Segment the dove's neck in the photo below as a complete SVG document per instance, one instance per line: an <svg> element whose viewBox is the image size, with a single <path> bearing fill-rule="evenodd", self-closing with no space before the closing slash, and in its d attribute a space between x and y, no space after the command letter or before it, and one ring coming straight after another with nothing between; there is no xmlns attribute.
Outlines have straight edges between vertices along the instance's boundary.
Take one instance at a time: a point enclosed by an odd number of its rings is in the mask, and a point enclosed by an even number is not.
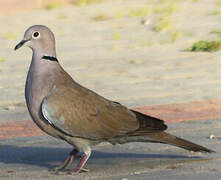
<svg viewBox="0 0 221 180"><path fill-rule="evenodd" d="M31 72L34 76L38 76L34 78L38 79L40 75L41 76L43 77L41 78L45 78L45 75L53 73L55 69L59 66L55 51L49 52L33 51L33 54L31 64L29 70L29 75Z"/></svg>
<svg viewBox="0 0 221 180"><path fill-rule="evenodd" d="M26 102L28 106L32 109L33 106L40 106L40 104L43 98L48 95L48 93L53 86L56 78L56 73L60 66L58 62L47 59L41 58L45 56L48 57L52 57L56 58L56 54L54 53L42 53L38 51L38 52L33 51L33 54L31 64L29 68L29 69L26 81L25 94Z"/></svg>
<svg viewBox="0 0 221 180"><path fill-rule="evenodd" d="M52 57L56 58L56 53L55 49L51 48L53 49L43 49L45 50L37 49L39 50L32 49L33 51L33 59L31 60L35 59L33 60L40 59L43 57Z"/></svg>

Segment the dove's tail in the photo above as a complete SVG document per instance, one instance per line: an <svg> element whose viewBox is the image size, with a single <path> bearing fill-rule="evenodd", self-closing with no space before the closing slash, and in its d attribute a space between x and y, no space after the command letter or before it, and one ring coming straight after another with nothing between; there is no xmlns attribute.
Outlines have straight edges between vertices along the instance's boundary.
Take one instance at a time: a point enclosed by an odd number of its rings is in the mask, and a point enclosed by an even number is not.
<svg viewBox="0 0 221 180"><path fill-rule="evenodd" d="M175 136L165 132L167 128L167 127L164 123L164 121L151 116L146 115L134 110L131 110L136 116L139 121L139 128L135 131L130 132L125 136L121 136L117 138L109 139L109 143L115 144L117 143L122 144L130 142L143 142L162 143L167 144L179 147L190 151L201 152L205 152L210 153L215 152L215 151L208 149L204 147L191 142Z"/></svg>
<svg viewBox="0 0 221 180"><path fill-rule="evenodd" d="M168 144L172 145L188 150L198 152L203 152L212 153L216 151L211 150L199 145L195 144L191 142L177 137L172 135L165 132L155 132L157 133L152 133L148 134L148 140L151 140L151 142L155 142Z"/></svg>

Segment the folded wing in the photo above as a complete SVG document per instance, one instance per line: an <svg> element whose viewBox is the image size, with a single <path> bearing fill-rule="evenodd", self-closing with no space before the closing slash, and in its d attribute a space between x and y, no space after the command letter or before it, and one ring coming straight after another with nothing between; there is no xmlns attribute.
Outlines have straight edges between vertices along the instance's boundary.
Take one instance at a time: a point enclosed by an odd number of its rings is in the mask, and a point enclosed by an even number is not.
<svg viewBox="0 0 221 180"><path fill-rule="evenodd" d="M67 134L71 136L79 137L97 140L102 139L107 139L112 138L116 136L120 136L132 131L136 131L139 127L139 122L136 118L136 115L128 109L118 103L112 102L83 87L73 84L73 86L60 86L54 87L48 96L43 100L42 105L42 113L44 117L51 125Z"/></svg>

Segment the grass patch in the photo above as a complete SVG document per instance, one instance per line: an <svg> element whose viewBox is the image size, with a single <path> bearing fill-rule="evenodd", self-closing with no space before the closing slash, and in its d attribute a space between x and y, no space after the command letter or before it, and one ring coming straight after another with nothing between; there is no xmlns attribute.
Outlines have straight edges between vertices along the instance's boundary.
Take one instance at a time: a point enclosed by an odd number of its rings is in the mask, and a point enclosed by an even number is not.
<svg viewBox="0 0 221 180"><path fill-rule="evenodd" d="M138 49L140 46L134 43L130 43L132 44L129 44L129 48L134 49Z"/></svg>
<svg viewBox="0 0 221 180"><path fill-rule="evenodd" d="M100 14L99 14L93 17L92 18L93 21L104 21L109 20L112 18L108 16L103 13L102 13Z"/></svg>
<svg viewBox="0 0 221 180"><path fill-rule="evenodd" d="M192 37L196 34L195 33L190 31L187 31L183 32L183 35L187 37Z"/></svg>
<svg viewBox="0 0 221 180"><path fill-rule="evenodd" d="M189 0L189 2L199 2L201 0Z"/></svg>
<svg viewBox="0 0 221 180"><path fill-rule="evenodd" d="M150 13L150 11L148 7L146 6L142 6L144 7L139 7L130 9L129 14L129 16L133 17L144 16Z"/></svg>
<svg viewBox="0 0 221 180"><path fill-rule="evenodd" d="M141 47L145 48L143 47L149 47L153 45L153 42L147 41L142 41L141 43Z"/></svg>
<svg viewBox="0 0 221 180"><path fill-rule="evenodd" d="M221 50L221 41L199 41L195 43L191 46L193 47L188 48L187 51L200 52L198 51L208 52L212 52L216 51Z"/></svg>
<svg viewBox="0 0 221 180"><path fill-rule="evenodd" d="M173 4L169 4L164 7L157 7L153 9L153 13L155 14L159 14L170 15L177 9L175 5Z"/></svg>
<svg viewBox="0 0 221 180"><path fill-rule="evenodd" d="M161 4L174 3L180 2L182 0L156 0L152 1L156 4L157 2L157 4Z"/></svg>
<svg viewBox="0 0 221 180"><path fill-rule="evenodd" d="M209 13L209 15L211 15L216 16L221 14L221 10L217 9L218 10L214 10Z"/></svg>
<svg viewBox="0 0 221 180"><path fill-rule="evenodd" d="M105 0L74 0L73 5L80 6L84 6L89 5L95 3L101 3Z"/></svg>
<svg viewBox="0 0 221 180"><path fill-rule="evenodd" d="M61 20L69 18L65 15L63 14L61 14L57 16L57 19L61 19Z"/></svg>
<svg viewBox="0 0 221 180"><path fill-rule="evenodd" d="M114 45L110 47L110 50L113 51L119 51L120 50L120 46L116 45Z"/></svg>
<svg viewBox="0 0 221 180"><path fill-rule="evenodd" d="M181 36L181 33L177 31L173 31L171 32L170 33L171 39L173 43Z"/></svg>
<svg viewBox="0 0 221 180"><path fill-rule="evenodd" d="M120 11L116 11L113 16L114 18L118 19L122 17L123 15L124 14Z"/></svg>
<svg viewBox="0 0 221 180"><path fill-rule="evenodd" d="M221 6L221 0L217 0L216 2L218 6Z"/></svg>
<svg viewBox="0 0 221 180"><path fill-rule="evenodd" d="M112 36L114 40L120 40L120 38L121 38L119 33L113 33Z"/></svg>
<svg viewBox="0 0 221 180"><path fill-rule="evenodd" d="M12 32L8 32L4 34L3 37L8 40L13 40L17 38L17 34L16 34Z"/></svg>
<svg viewBox="0 0 221 180"><path fill-rule="evenodd" d="M170 22L168 17L162 17L164 18L160 18L158 22L156 24L154 28L155 31L157 32L161 32L172 28L171 22Z"/></svg>
<svg viewBox="0 0 221 180"><path fill-rule="evenodd" d="M127 62L132 65L135 64L141 64L145 62L145 60L139 59L131 59Z"/></svg>
<svg viewBox="0 0 221 180"><path fill-rule="evenodd" d="M129 59L129 64L137 64L141 63L141 61L137 59L131 59L130 61Z"/></svg>
<svg viewBox="0 0 221 180"><path fill-rule="evenodd" d="M182 35L181 32L177 31L169 31L165 33L166 34L163 34L167 36L163 36L159 43L159 44L163 45L173 43L175 43L180 36Z"/></svg>
<svg viewBox="0 0 221 180"><path fill-rule="evenodd" d="M218 30L212 30L210 33L212 34L221 35L221 30L217 29Z"/></svg>
<svg viewBox="0 0 221 180"><path fill-rule="evenodd" d="M45 9L48 10L56 9L61 8L64 6L64 3L57 1L53 1L55 2L51 2L45 5Z"/></svg>
<svg viewBox="0 0 221 180"><path fill-rule="evenodd" d="M170 44L171 42L171 40L167 39L164 39L160 40L159 44L161 45Z"/></svg>

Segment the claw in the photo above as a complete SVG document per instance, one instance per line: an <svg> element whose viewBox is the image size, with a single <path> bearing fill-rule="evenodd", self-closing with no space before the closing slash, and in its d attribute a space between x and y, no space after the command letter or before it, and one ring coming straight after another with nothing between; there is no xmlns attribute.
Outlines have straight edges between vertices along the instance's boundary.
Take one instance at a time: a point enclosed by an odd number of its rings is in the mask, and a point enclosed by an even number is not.
<svg viewBox="0 0 221 180"><path fill-rule="evenodd" d="M82 173L89 172L90 170L86 168L76 169L78 168L71 170L67 171L67 174Z"/></svg>
<svg viewBox="0 0 221 180"><path fill-rule="evenodd" d="M87 172L90 170L88 169L83 167L87 161L90 156L91 152L91 150L87 151L83 156L77 156L78 151L74 149L74 151L73 149L67 158L60 166L50 170L48 171L52 171L55 173L52 173L57 175L62 174L71 174L78 173ZM65 168L69 165L70 165L74 158L80 158L80 162L78 163L77 168L70 170L65 170Z"/></svg>
<svg viewBox="0 0 221 180"><path fill-rule="evenodd" d="M53 171L53 172L57 173L62 170L63 170L72 163L73 159L75 158L79 158L79 156L75 155L79 152L75 149L73 149L70 153L66 160L59 166L55 168L49 170L49 171Z"/></svg>
<svg viewBox="0 0 221 180"><path fill-rule="evenodd" d="M67 174L71 174L78 173L88 172L90 170L86 168L84 168L84 166L90 156L91 152L92 151L87 151L89 152L85 152L85 154L80 158L80 162L78 163L77 168L67 171Z"/></svg>

